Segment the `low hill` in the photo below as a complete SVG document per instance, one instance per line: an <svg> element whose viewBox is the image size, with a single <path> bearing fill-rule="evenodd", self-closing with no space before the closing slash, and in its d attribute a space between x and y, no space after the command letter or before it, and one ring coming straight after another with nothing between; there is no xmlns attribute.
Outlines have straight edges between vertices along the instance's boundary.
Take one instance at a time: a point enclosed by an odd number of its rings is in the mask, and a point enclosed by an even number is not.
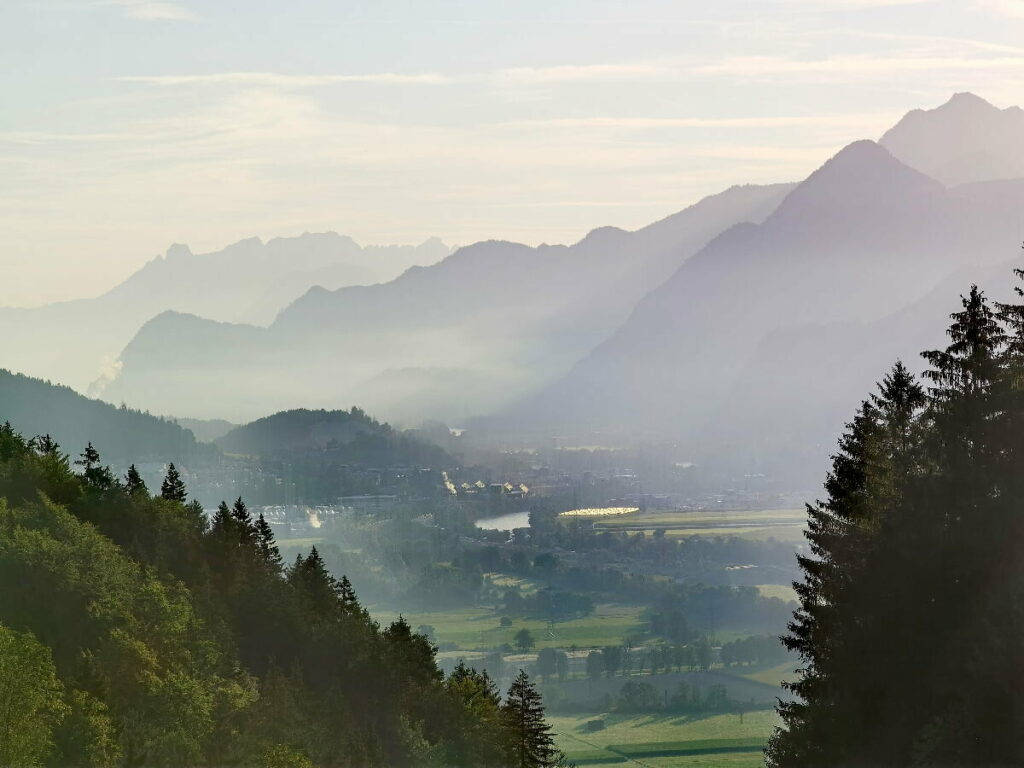
<svg viewBox="0 0 1024 768"><path fill-rule="evenodd" d="M407 435L374 419L354 406L350 411L340 410L333 411L298 409L276 413L236 428L213 442L226 453L256 456L264 460L298 454L330 454L335 462L361 466L421 466L432 467L451 466L454 460L440 447Z"/></svg>

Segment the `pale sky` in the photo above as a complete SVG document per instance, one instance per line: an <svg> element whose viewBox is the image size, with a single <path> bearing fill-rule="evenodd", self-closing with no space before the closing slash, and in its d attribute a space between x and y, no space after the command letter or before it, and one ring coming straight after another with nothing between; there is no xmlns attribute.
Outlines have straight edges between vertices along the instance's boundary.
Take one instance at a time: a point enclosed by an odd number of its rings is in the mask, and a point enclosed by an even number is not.
<svg viewBox="0 0 1024 768"><path fill-rule="evenodd" d="M597 225L637 228L736 183L801 179L850 140L877 137L911 107L936 107L956 91L970 90L1002 107L1024 102L1024 0L828 0L570 1L296 0L0 0L0 305L25 305L98 294L177 241L196 251L215 250L239 239L335 230L364 243L415 243L435 235L454 245L497 237L530 243L575 241Z"/></svg>

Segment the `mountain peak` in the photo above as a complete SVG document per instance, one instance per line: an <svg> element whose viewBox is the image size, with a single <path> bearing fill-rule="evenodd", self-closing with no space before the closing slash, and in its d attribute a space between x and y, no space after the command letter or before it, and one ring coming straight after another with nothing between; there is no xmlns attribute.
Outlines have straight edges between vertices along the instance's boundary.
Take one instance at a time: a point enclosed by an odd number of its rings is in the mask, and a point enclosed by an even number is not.
<svg viewBox="0 0 1024 768"><path fill-rule="evenodd" d="M1024 176L1024 112L1015 107L1000 109L973 93L961 92L953 95L946 103L929 110L916 109L908 113L881 137L880 143L904 163L948 185L1019 177Z"/></svg>
<svg viewBox="0 0 1024 768"><path fill-rule="evenodd" d="M852 191L864 186L874 186L882 182L889 183L937 185L935 181L926 177L903 164L882 145L870 140L858 140L846 146L815 171L800 187L829 187L840 185Z"/></svg>
<svg viewBox="0 0 1024 768"><path fill-rule="evenodd" d="M179 243L174 243L166 250L165 258L168 260L192 256L193 255L188 245Z"/></svg>
<svg viewBox="0 0 1024 768"><path fill-rule="evenodd" d="M805 219L835 214L846 216L852 207L862 210L901 206L909 200L919 199L920 195L930 195L941 191L943 187L940 183L903 164L884 147L870 140L860 140L850 144L827 161L789 194L769 220Z"/></svg>
<svg viewBox="0 0 1024 768"><path fill-rule="evenodd" d="M944 104L932 111L947 109L970 110L982 110L988 112L996 112L1000 111L999 109L986 100L970 92L957 92Z"/></svg>

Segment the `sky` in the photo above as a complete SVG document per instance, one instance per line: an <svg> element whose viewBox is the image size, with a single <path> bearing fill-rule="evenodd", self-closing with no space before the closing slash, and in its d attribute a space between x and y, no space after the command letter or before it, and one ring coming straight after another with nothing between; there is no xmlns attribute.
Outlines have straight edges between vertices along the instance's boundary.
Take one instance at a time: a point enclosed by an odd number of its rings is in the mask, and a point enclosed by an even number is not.
<svg viewBox="0 0 1024 768"><path fill-rule="evenodd" d="M570 244L600 225L638 228L734 184L800 180L851 140L878 137L911 108L932 108L967 89L1002 107L1024 103L1024 0L675 0L520 0L514 3L483 0L287 0L2 0L0 15L0 306L24 306L101 294L176 241L204 253L253 235L268 238L334 229L365 244L416 243L434 235L453 245L491 239Z"/></svg>

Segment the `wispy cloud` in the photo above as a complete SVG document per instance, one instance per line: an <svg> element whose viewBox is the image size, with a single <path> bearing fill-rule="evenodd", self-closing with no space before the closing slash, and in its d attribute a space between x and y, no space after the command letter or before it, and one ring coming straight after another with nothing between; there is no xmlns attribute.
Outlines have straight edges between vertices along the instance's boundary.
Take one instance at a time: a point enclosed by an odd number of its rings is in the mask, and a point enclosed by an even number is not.
<svg viewBox="0 0 1024 768"><path fill-rule="evenodd" d="M678 69L656 62L637 62L633 63L611 64L560 65L547 67L521 67L500 69L495 74L498 79L515 84L531 84L565 82L602 82L670 79L678 74Z"/></svg>
<svg viewBox="0 0 1024 768"><path fill-rule="evenodd" d="M503 125L529 127L596 128L656 129L661 128L756 128L813 127L841 125L846 126L874 125L893 116L888 113L869 112L871 113L781 116L739 117L629 117L599 116L537 120L506 121Z"/></svg>
<svg viewBox="0 0 1024 768"><path fill-rule="evenodd" d="M826 4L818 0L775 0L781 6L800 6L817 10L830 11L860 10L877 8L896 7L916 5L935 4L937 0L829 0Z"/></svg>
<svg viewBox="0 0 1024 768"><path fill-rule="evenodd" d="M729 76L749 78L768 78L780 75L798 76L807 75L822 78L877 76L889 78L896 74L912 72L975 72L998 71L1019 72L1024 65L1024 56L966 57L926 55L925 56L907 55L903 56L839 56L816 59L802 59L768 56L750 56L734 57L717 62L698 66L691 70L692 74L707 76Z"/></svg>
<svg viewBox="0 0 1024 768"><path fill-rule="evenodd" d="M295 75L270 72L223 72L217 73L188 75L124 76L115 78L122 82L130 82L162 86L230 86L296 88L305 88L348 83L391 84L440 84L449 82L450 78L438 73L394 73L390 72L357 74L331 74Z"/></svg>
<svg viewBox="0 0 1024 768"><path fill-rule="evenodd" d="M128 18L146 21L185 21L190 22L198 20L198 15L188 8L180 4L158 0L97 0L94 5L120 8Z"/></svg>
<svg viewBox="0 0 1024 768"><path fill-rule="evenodd" d="M1003 16L1024 20L1024 0L977 0L976 4L980 7Z"/></svg>

